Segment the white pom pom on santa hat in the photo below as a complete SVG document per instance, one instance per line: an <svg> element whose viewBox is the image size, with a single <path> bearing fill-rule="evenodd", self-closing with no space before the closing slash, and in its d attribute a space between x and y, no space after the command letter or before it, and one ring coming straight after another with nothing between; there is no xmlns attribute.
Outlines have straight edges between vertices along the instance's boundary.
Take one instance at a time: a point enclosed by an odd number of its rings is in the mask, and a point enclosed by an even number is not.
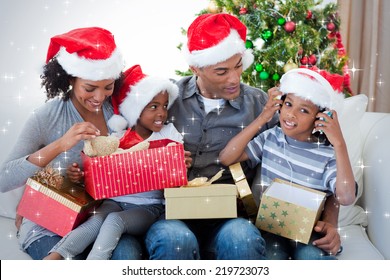
<svg viewBox="0 0 390 280"><path fill-rule="evenodd" d="M113 34L107 30L99 27L88 27L75 29L63 34L52 37L49 46L46 61L47 64L51 59L56 58L58 62L69 75L83 79L95 81L107 79L118 79L124 67L124 60L121 53L118 49L115 43Z"/></svg>
<svg viewBox="0 0 390 280"><path fill-rule="evenodd" d="M123 83L118 95L112 97L112 102L114 110L114 115L109 119L108 124L111 129L117 132L121 132L127 127L132 128L136 123L146 105L159 93L165 91L168 93L168 108L170 108L174 101L178 96L178 86L168 79L156 77L148 76L143 73L140 65L134 65L134 66L125 71Z"/></svg>
<svg viewBox="0 0 390 280"><path fill-rule="evenodd" d="M218 14L203 14L196 18L189 27L187 33L187 45L183 50L188 64L191 66L200 67L204 67L216 64L225 61L238 53L242 54L242 62L244 71L253 63L254 57L251 49L245 49L247 28L238 18L232 15L223 13Z"/></svg>
<svg viewBox="0 0 390 280"><path fill-rule="evenodd" d="M280 91L284 94L291 93L303 98L309 100L319 107L337 111L338 113L342 113L344 96L342 92L342 87L344 78L340 75L336 74L332 74L314 67L310 69L306 68L297 68L290 70L283 75L280 81Z"/></svg>

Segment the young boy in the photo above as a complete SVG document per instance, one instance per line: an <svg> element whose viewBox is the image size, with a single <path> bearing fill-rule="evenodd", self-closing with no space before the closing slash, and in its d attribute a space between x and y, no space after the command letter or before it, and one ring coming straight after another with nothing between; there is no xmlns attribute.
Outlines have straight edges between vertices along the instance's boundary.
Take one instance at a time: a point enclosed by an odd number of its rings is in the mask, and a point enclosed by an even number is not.
<svg viewBox="0 0 390 280"><path fill-rule="evenodd" d="M139 142L168 138L177 142L182 142L182 136L172 124L166 124L168 109L178 95L178 89L176 85L167 79L147 76L143 73L139 65L135 65L124 72L124 81L118 96L112 99L114 114L107 123L119 135L123 135L120 142L120 147L129 149L129 143L135 144ZM164 199L162 190L158 190L115 197L109 199L115 206L115 210L108 214L100 228L95 233L85 232L85 234L96 234L97 238L87 259L109 259L123 233L139 236L145 233L153 222L157 220L164 212ZM64 253L65 249L59 243L46 259L50 259L67 257ZM84 244L80 241L73 245L83 248L90 244ZM124 133L126 126L128 130Z"/></svg>
<svg viewBox="0 0 390 280"><path fill-rule="evenodd" d="M220 160L226 167L233 163L249 160L250 165L254 167L261 162L261 181L263 186L267 187L275 178L279 178L308 187L334 194L342 205L350 205L355 199L356 185L349 159L346 145L339 125L337 111L342 103L343 95L335 91L330 83L321 74L325 75L325 71L316 71L300 68L289 71L282 76L279 92L279 88L273 88L268 91L269 99L262 113L248 126L231 140L225 148L220 152ZM280 109L280 127L274 127L256 136L260 128L273 117L274 113ZM293 258L300 258L299 254L293 254ZM327 114L324 110L330 110L331 114ZM329 142L321 140L324 136Z"/></svg>

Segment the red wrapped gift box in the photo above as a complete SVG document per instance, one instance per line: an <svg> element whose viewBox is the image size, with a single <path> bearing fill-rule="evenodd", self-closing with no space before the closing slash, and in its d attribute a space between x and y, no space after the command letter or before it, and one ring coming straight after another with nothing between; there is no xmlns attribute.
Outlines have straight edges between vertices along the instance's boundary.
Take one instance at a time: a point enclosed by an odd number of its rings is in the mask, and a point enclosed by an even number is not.
<svg viewBox="0 0 390 280"><path fill-rule="evenodd" d="M185 162L183 145L168 139L157 140L150 141L149 149L138 151L99 157L90 157L82 153L82 157L85 175L85 184L86 190L93 198L98 199L110 198L118 196L179 186L188 184ZM167 146L172 141L175 145Z"/></svg>
<svg viewBox="0 0 390 280"><path fill-rule="evenodd" d="M73 184L65 185L59 190L48 187L30 178L29 178L26 184L25 190L21 200L18 206L17 213L43 227L61 236L65 235L84 221L86 220L91 212L101 202L94 200L82 187Z"/></svg>

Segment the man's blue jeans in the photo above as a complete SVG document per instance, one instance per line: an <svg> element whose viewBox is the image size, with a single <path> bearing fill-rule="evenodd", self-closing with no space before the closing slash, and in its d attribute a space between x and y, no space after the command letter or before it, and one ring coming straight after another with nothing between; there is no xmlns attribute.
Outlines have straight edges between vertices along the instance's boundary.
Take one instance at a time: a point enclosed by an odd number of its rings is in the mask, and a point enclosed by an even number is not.
<svg viewBox="0 0 390 280"><path fill-rule="evenodd" d="M302 243L296 242L292 240L270 233L264 231L263 236L266 242L266 253L267 259L276 260L286 260L290 259L299 260L337 260L336 256L328 254L319 248L311 244L312 241L321 237L317 234L313 233L308 245Z"/></svg>
<svg viewBox="0 0 390 280"><path fill-rule="evenodd" d="M258 260L265 259L265 244L259 230L250 222L242 218L235 219L215 220L194 220L185 222L180 220L161 220L153 224L147 233L145 241L146 248L150 259L163 259L168 260L183 259L187 260L206 259L235 260L246 260L253 259Z"/></svg>

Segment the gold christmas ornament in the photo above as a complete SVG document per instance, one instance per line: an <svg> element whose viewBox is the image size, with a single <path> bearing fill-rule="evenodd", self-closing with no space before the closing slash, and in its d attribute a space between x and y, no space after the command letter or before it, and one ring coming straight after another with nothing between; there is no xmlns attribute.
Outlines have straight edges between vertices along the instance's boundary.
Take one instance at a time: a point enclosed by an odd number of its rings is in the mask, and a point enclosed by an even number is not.
<svg viewBox="0 0 390 280"><path fill-rule="evenodd" d="M284 65L283 69L285 73L289 71L290 70L297 68L298 68L298 65L296 64L291 60L290 60Z"/></svg>
<svg viewBox="0 0 390 280"><path fill-rule="evenodd" d="M219 12L219 8L218 7L214 1L210 1L210 2L207 9L210 13L217 13Z"/></svg>

